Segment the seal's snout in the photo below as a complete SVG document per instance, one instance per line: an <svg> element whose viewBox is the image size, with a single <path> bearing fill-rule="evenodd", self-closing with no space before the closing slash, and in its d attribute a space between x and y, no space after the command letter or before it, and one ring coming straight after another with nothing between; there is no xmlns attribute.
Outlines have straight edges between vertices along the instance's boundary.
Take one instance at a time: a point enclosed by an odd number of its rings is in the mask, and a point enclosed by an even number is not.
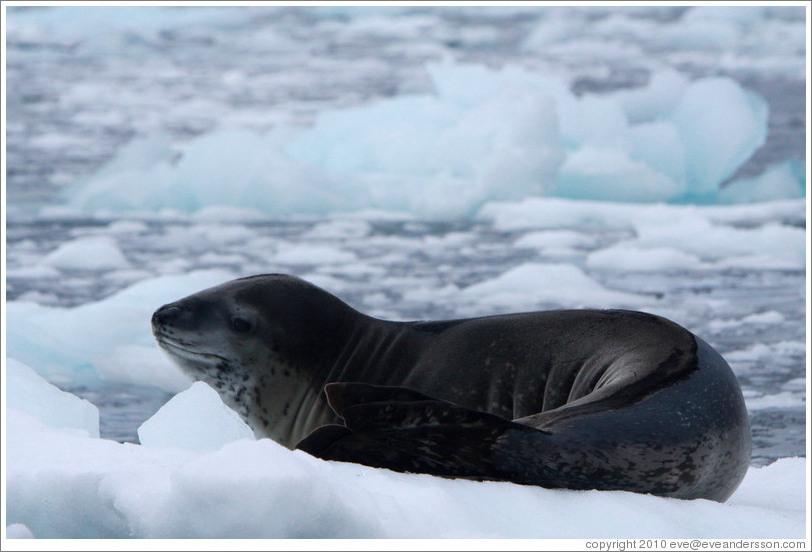
<svg viewBox="0 0 812 552"><path fill-rule="evenodd" d="M184 313L184 309L173 304L169 304L158 309L152 316L152 324L153 328L158 328L176 325L177 323Z"/></svg>

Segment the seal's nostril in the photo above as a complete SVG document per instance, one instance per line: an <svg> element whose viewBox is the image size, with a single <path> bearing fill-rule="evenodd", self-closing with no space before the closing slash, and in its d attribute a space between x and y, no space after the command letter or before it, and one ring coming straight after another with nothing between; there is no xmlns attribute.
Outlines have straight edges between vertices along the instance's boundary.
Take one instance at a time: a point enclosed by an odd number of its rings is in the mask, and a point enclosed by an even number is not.
<svg viewBox="0 0 812 552"><path fill-rule="evenodd" d="M152 321L153 325L162 325L170 323L177 319L182 311L180 307L169 305L160 308L153 314Z"/></svg>

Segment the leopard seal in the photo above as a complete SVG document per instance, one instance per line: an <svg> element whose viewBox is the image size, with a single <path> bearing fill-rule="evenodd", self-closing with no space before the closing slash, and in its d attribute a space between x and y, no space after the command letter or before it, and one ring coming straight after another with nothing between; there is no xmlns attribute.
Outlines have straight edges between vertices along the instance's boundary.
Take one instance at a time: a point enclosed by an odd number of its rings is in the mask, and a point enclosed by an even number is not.
<svg viewBox="0 0 812 552"><path fill-rule="evenodd" d="M206 382L249 424L258 438L268 437L292 449L296 447L323 459L353 462L396 470L484 480L503 480L555 488L621 490L688 499L726 500L736 489L748 468L752 444L748 417L740 386L726 361L708 344L674 322L651 314L617 310L571 310L530 312L434 322L393 322L369 317L322 289L292 275L267 274L230 281L159 308L152 317L153 334L162 349L192 378Z"/></svg>

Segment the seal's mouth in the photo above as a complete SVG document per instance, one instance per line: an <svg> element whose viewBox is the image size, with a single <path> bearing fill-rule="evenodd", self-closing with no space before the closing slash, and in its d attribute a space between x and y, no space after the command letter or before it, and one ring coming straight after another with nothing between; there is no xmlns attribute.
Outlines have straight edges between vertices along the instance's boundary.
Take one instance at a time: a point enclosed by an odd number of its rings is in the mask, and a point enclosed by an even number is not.
<svg viewBox="0 0 812 552"><path fill-rule="evenodd" d="M161 348L171 355L181 359L198 363L221 365L227 363L227 359L219 355L200 351L193 348L187 344L176 340L165 335L156 335L156 340Z"/></svg>

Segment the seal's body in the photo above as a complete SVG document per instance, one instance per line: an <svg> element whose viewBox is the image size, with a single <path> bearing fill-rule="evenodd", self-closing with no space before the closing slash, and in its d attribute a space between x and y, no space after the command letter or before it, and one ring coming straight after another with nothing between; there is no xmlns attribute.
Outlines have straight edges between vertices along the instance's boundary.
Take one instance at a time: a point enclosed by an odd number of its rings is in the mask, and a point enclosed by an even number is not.
<svg viewBox="0 0 812 552"><path fill-rule="evenodd" d="M632 311L579 310L535 312L436 322L389 322L363 315L327 292L297 278L281 275L265 275L231 281L160 308L153 317L153 330L160 345L192 377L210 383L260 437L267 437L326 459L349 461L390 469L578 489L618 489L684 498L728 499L743 477L749 464L751 445L749 422L740 388L727 363L708 345L683 328L663 318Z"/></svg>

